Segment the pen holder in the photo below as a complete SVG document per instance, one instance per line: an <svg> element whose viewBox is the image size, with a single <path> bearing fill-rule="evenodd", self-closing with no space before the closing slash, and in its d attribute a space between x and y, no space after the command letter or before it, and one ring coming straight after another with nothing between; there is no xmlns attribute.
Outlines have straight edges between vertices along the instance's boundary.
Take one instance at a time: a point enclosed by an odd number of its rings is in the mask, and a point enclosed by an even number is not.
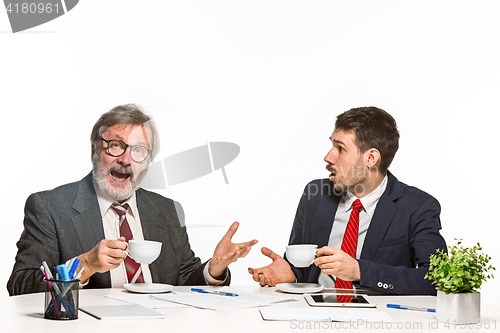
<svg viewBox="0 0 500 333"><path fill-rule="evenodd" d="M78 318L79 300L79 279L68 281L49 279L50 280L45 279L45 291L44 314L44 318L58 320L70 320Z"/></svg>

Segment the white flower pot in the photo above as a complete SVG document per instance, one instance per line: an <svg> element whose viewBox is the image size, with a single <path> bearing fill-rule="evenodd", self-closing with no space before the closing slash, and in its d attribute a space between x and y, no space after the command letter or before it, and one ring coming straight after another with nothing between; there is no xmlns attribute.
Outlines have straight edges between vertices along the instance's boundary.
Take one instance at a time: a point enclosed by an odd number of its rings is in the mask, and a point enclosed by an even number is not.
<svg viewBox="0 0 500 333"><path fill-rule="evenodd" d="M469 324L478 323L480 319L480 293L459 293L446 295L444 292L437 290L437 304L436 313L438 321L445 322L452 324Z"/></svg>

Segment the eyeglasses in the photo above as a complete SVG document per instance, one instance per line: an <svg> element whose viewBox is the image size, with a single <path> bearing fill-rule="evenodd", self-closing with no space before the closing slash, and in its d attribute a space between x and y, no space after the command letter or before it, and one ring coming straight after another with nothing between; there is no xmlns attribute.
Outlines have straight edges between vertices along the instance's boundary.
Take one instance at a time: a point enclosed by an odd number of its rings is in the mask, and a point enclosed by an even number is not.
<svg viewBox="0 0 500 333"><path fill-rule="evenodd" d="M146 160L150 154L150 150L145 147L141 145L129 145L122 141L117 139L107 140L101 137L102 140L108 144L106 149L107 153L114 157L119 157L123 155L126 151L129 146L130 148L130 156L133 161L140 163Z"/></svg>

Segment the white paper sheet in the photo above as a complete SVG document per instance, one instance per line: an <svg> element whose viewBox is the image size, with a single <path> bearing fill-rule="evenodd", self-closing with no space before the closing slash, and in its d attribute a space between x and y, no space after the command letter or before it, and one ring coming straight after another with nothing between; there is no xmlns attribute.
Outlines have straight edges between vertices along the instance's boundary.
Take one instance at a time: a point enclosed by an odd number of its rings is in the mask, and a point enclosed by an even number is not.
<svg viewBox="0 0 500 333"><path fill-rule="evenodd" d="M166 315L162 313L147 307L142 306L135 304L131 305L129 304L127 305L101 306L88 306L80 307L80 310L98 319L105 320L118 320L141 319L164 319Z"/></svg>
<svg viewBox="0 0 500 333"><path fill-rule="evenodd" d="M261 301L268 301L269 304L282 302L294 301L298 300L303 299L303 295L287 295L279 294L273 295L257 294L253 292L243 290L228 286L224 286L217 290L228 293L235 293L239 295L243 295L247 298L251 298L256 297L254 299Z"/></svg>
<svg viewBox="0 0 500 333"><path fill-rule="evenodd" d="M150 297L149 294L124 294L122 295L104 295L106 297L126 302L141 305L147 307L156 309L167 308L176 308L189 307L189 306L176 303L166 302L162 300L155 299Z"/></svg>
<svg viewBox="0 0 500 333"><path fill-rule="evenodd" d="M162 300L191 306L199 308L216 310L220 310L253 307L269 305L278 302L298 300L297 298L286 296L272 296L257 294L228 287L226 288L220 288L219 291L229 292L238 294L240 296L226 296L210 294L206 294L193 292L178 292L174 294L151 294L150 297Z"/></svg>
<svg viewBox="0 0 500 333"><path fill-rule="evenodd" d="M328 308L274 308L270 307L260 309L260 312L264 320L293 321L335 321L363 323L372 322L378 322L391 323L395 322L393 318L388 315L385 311L371 310L346 309Z"/></svg>

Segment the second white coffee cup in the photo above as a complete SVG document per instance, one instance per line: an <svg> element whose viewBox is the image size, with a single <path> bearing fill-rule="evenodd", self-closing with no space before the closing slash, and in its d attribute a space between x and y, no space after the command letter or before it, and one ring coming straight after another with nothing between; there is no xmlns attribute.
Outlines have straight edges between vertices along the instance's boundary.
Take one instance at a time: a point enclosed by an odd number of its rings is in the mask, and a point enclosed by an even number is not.
<svg viewBox="0 0 500 333"><path fill-rule="evenodd" d="M288 260L293 266L298 267L308 267L313 263L315 258L316 252L318 246L313 244L298 244L296 245L292 245L286 246L286 256Z"/></svg>

